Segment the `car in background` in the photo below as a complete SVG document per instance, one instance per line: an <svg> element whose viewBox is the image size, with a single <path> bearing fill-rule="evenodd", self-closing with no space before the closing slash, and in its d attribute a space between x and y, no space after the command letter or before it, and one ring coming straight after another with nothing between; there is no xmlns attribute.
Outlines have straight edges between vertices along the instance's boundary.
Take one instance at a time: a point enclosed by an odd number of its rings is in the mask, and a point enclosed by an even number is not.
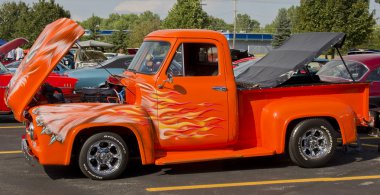
<svg viewBox="0 0 380 195"><path fill-rule="evenodd" d="M67 71L71 69L66 66L61 62L59 63L58 63L56 67L53 69L53 73L54 72L58 74L62 74ZM22 62L20 61L15 61L11 63L6 65L6 68L11 72L15 72L20 64Z"/></svg>
<svg viewBox="0 0 380 195"><path fill-rule="evenodd" d="M56 73L52 73L47 77L46 82L50 84L51 86L60 88L62 91L64 96L73 94L74 88L77 81L77 79L64 76ZM7 107L4 101L4 97L6 89L13 75L13 73L8 70L4 65L0 63L0 114L2 115L7 114L11 114L11 110Z"/></svg>
<svg viewBox="0 0 380 195"><path fill-rule="evenodd" d="M120 74L124 72L128 67L132 60L134 56L132 55L120 55L105 61L96 66L72 70L66 72L65 75L79 79L75 89L80 89L86 87L98 88L99 87L106 87L106 79L111 75Z"/></svg>
<svg viewBox="0 0 380 195"><path fill-rule="evenodd" d="M96 66L100 63L106 60L107 60L107 58L103 53L103 52L95 50L88 50L78 49L75 54L75 58L74 56L75 62L75 69L87 67Z"/></svg>
<svg viewBox="0 0 380 195"><path fill-rule="evenodd" d="M331 82L352 82L353 80L356 82L370 82L370 108L380 107L380 54L373 53L375 54L348 55L343 57L346 64L350 73L347 70L341 59L333 60L324 65L317 73L317 74L322 81ZM352 76L351 79L350 72Z"/></svg>
<svg viewBox="0 0 380 195"><path fill-rule="evenodd" d="M349 51L348 51L347 55L352 55L363 54L378 53L380 52L380 50L370 49L354 49Z"/></svg>
<svg viewBox="0 0 380 195"><path fill-rule="evenodd" d="M118 56L118 53L104 53L104 55L108 58L106 59L110 59L114 57Z"/></svg>
<svg viewBox="0 0 380 195"><path fill-rule="evenodd" d="M248 51L248 50L231 49L230 49L231 57L232 61L236 61L240 59L251 57L255 56L251 54Z"/></svg>

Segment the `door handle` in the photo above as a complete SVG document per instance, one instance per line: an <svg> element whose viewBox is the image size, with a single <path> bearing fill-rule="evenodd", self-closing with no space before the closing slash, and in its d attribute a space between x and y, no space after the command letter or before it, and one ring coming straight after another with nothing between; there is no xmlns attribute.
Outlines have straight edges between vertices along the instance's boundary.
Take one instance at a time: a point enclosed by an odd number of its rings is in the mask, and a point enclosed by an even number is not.
<svg viewBox="0 0 380 195"><path fill-rule="evenodd" d="M223 86L215 86L211 88L213 89L213 90L225 92L227 91L227 88Z"/></svg>

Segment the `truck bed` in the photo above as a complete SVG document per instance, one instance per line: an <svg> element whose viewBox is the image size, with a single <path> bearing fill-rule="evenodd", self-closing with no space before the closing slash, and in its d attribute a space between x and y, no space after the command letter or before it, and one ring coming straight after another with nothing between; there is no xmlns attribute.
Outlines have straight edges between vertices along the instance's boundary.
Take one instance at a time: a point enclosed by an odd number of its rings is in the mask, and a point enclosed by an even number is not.
<svg viewBox="0 0 380 195"><path fill-rule="evenodd" d="M335 118L332 116L337 114L333 107L340 105L345 105L347 109L351 109L354 114L358 120L356 120L357 125L364 123L363 120L370 120L364 117L368 115L369 89L369 84L365 83L349 83L341 84L319 83L314 85L296 86L287 86L272 88L268 88L238 89L239 117L239 132L237 144L240 148L263 147L263 143L269 143L271 139L275 140L278 139L281 129L277 129L273 121L277 121L278 118L284 117L284 112L296 114L301 118L316 117L328 117ZM287 126L290 122L285 119L283 126ZM352 142L351 138L347 138L346 142ZM278 146L268 146L267 148ZM338 118L344 116L336 116Z"/></svg>

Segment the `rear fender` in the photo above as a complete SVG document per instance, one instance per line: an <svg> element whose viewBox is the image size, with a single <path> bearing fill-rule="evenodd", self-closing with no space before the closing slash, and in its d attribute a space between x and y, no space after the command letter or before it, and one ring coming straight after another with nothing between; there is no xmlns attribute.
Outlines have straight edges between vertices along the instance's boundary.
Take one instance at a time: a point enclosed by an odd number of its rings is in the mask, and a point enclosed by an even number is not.
<svg viewBox="0 0 380 195"><path fill-rule="evenodd" d="M335 100L307 99L307 102L303 99L295 99L293 100L277 101L270 104L263 108L261 120L261 127L262 143L263 147L275 150L278 153L284 153L286 144L286 140L287 130L291 122L298 119L309 118L332 118L336 120L338 124L340 132L342 136L343 145L349 143L356 141L356 116L352 108L348 105ZM290 132L293 129L289 129Z"/></svg>

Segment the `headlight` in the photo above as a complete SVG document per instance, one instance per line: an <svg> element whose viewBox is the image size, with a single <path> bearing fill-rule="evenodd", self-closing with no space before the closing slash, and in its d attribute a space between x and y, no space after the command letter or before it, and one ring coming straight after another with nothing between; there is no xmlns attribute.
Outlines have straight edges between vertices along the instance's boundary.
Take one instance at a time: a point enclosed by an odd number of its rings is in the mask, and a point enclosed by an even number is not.
<svg viewBox="0 0 380 195"><path fill-rule="evenodd" d="M30 122L28 128L27 126L27 130L26 130L31 140L34 140L34 127L33 122Z"/></svg>

